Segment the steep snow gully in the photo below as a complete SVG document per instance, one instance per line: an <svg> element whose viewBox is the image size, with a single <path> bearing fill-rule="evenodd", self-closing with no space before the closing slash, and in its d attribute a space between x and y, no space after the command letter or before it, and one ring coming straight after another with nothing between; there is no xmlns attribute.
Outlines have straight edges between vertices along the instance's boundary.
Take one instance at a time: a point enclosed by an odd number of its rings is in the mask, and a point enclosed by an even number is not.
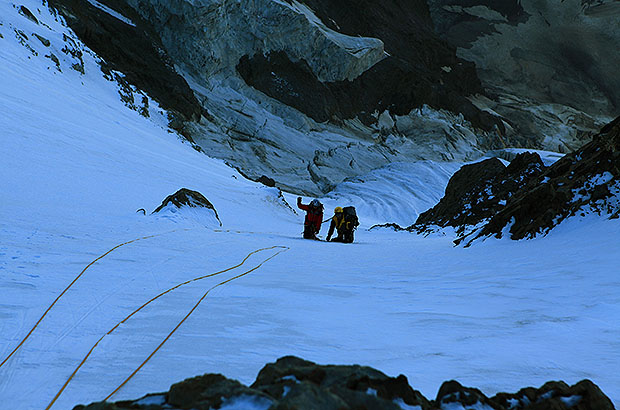
<svg viewBox="0 0 620 410"><path fill-rule="evenodd" d="M404 374L415 389L432 398L443 381L453 379L489 394L562 379L570 384L589 378L620 407L620 283L618 279L620 223L592 212L568 218L544 236L525 241L487 239L467 249L453 246L454 235L447 229L429 237L369 227L392 221L406 226L439 201L450 178L467 160L393 162L338 183L322 200L329 216L334 206L355 205L361 222L353 245L301 240L302 214L293 207L296 195L250 181L223 161L204 155L168 127L167 112L147 94L121 81L121 73L100 71L101 62L53 12L36 0L23 0L18 4L0 1L0 187L3 197L0 212L0 409L63 409L103 399L122 400L168 390L173 383L203 373L220 373L249 385L264 364L291 354L319 363L366 364L393 376ZM136 209L155 210L165 197L184 187L201 192L217 210L222 228L209 209L167 207L159 213L136 213Z"/></svg>

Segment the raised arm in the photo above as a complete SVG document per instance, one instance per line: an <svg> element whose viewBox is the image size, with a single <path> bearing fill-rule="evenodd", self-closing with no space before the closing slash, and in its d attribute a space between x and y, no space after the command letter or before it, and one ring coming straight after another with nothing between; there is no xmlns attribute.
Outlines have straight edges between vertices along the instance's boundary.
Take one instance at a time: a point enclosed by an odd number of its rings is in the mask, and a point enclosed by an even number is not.
<svg viewBox="0 0 620 410"><path fill-rule="evenodd" d="M306 205L302 204L301 199L301 197L298 197L297 200L297 204L298 208L303 209L301 210L308 211L309 209L309 205Z"/></svg>

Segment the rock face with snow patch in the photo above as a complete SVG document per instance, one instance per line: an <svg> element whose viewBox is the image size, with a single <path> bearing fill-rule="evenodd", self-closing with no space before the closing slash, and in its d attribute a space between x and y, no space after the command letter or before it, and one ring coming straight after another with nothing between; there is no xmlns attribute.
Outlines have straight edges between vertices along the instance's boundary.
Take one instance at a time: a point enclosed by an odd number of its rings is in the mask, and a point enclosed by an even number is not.
<svg viewBox="0 0 620 410"><path fill-rule="evenodd" d="M455 227L458 235L457 244L465 240L468 245L478 238L493 236L500 237L507 231L512 239L532 238L537 235L546 233L568 217L594 212L616 218L620 210L620 117L603 128L593 140L580 149L565 156L546 169L536 154L520 154L504 170L498 160L488 160L481 163L465 166L453 176L449 183L444 197L439 204L419 217L415 224L406 229L423 232L434 226L444 227L449 226Z"/></svg>
<svg viewBox="0 0 620 410"><path fill-rule="evenodd" d="M317 16L317 20L334 32L350 38L367 37L380 39L385 46L386 56L353 77L342 79L330 79L318 77L305 56L295 56L285 50L284 54L275 55L255 53L244 56L238 69L245 81L250 85L277 99L297 108L319 122L335 118L340 119L359 118L366 123L377 122L370 114L387 110L394 114L405 115L415 108L425 104L435 108L444 108L463 115L478 127L490 130L496 126L503 127L502 122L489 113L478 110L464 97L473 94L484 94L473 65L456 57L454 50L434 33L427 5L424 1L412 1L393 0L378 6L374 3L348 0L303 0L304 5ZM318 117L311 104L321 104L327 112ZM304 91L312 81L314 96ZM320 51L321 58L329 59L328 55ZM293 1L297 8L303 5ZM296 104L288 103L293 99Z"/></svg>
<svg viewBox="0 0 620 410"><path fill-rule="evenodd" d="M105 60L102 65L109 75L142 89L172 113L170 125L198 149L241 169L253 180L268 174L276 179L280 188L305 195L322 195L347 178L361 175L396 161L470 159L479 156L480 150L502 147L496 132L504 124L493 115L478 109L464 96L483 92L473 65L457 58L453 48L434 34L425 1L390 3L379 8L369 3L322 1L218 1L102 0L96 3L85 0L55 0L49 3L60 10L76 33ZM129 106L134 105L128 92L123 98Z"/></svg>
<svg viewBox="0 0 620 410"><path fill-rule="evenodd" d="M208 374L188 379L172 386L169 392L149 395L137 400L112 403L94 403L87 406L76 406L73 410L112 410L133 409L156 410L169 408L184 409L217 409L222 407L282 410L329 410L358 409L393 410L411 409L428 410L451 408L473 408L491 410L613 410L613 405L595 384L586 379L570 387L563 382L550 382L538 389L529 387L514 394L500 393L490 399L477 389L465 387L453 380L443 383L435 400L429 400L409 385L405 376L389 377L374 368L356 365L320 365L292 356L286 356L266 365L259 373L255 382L249 387L218 374Z"/></svg>
<svg viewBox="0 0 620 410"><path fill-rule="evenodd" d="M200 120L202 110L196 98L185 80L176 71L172 62L165 51L158 36L141 18L133 9L120 0L109 0L105 2L113 5L115 9L107 8L100 4L99 8L91 2L83 0L50 0L49 5L60 12L70 26L85 44L102 58L102 70L119 82L132 84L152 96L165 109L185 120ZM138 105L132 100L125 103ZM111 71L122 73L120 76Z"/></svg>
<svg viewBox="0 0 620 410"><path fill-rule="evenodd" d="M578 150L565 156L532 180L512 197L503 209L499 212L478 232L467 239L469 244L478 237L494 236L501 237L504 229L508 228L511 239L531 238L540 233L546 233L568 217L593 212L605 215L617 216L620 209L620 117L601 130L594 140Z"/></svg>

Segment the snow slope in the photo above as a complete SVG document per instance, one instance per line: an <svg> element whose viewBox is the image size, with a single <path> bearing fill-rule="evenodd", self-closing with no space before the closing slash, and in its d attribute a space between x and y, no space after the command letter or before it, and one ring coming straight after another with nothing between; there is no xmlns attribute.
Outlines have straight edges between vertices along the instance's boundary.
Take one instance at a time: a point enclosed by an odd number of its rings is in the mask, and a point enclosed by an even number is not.
<svg viewBox="0 0 620 410"><path fill-rule="evenodd" d="M253 253L241 267L187 284L159 298L103 339L51 408L59 409L103 399L128 377L209 290L207 297L154 356L112 399L136 398L148 392L167 390L170 384L198 374L214 371L250 384L263 364L290 353L319 363L357 363L375 367L390 375L405 374L413 387L432 399L443 380L456 379L489 395L559 378L571 383L590 377L619 407L620 403L620 282L618 278L620 223L592 217L567 221L545 238L522 242L488 240L469 249L453 248L450 237L424 237L384 230L366 231L371 224L395 220L406 224L406 213L417 212L441 195L450 175L460 164L395 164L359 179L345 182L323 201L328 210L337 205L356 204L362 224L353 246L300 240L303 216L284 205L276 190L247 181L233 169L194 150L165 128L159 108L151 101L149 120L122 105L115 84L102 78L94 57L84 49L84 75L70 68L75 59L61 50L73 35L34 0L21 3L34 12L40 24L27 20L10 2L0 2L0 177L3 200L0 209L0 360L6 359L54 300L83 271L82 275L66 292L19 350L0 369L0 408L22 409L45 408L96 342L126 316L154 296L182 282L233 267L256 250L278 246ZM194 210L144 216L135 209L153 210L166 196L183 187L200 191L215 205L224 226L220 229L207 214ZM263 263L259 268L227 283L222 283ZM62 71L45 54L55 53ZM47 48L33 33L49 39ZM291 205L296 198L284 194Z"/></svg>

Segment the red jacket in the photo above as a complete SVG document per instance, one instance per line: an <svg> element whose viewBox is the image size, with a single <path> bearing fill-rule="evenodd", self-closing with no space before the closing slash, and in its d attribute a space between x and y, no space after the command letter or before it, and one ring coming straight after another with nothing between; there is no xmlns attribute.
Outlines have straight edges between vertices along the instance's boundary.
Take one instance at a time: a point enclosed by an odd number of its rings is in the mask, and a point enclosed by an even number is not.
<svg viewBox="0 0 620 410"><path fill-rule="evenodd" d="M306 211L305 222L304 220L304 225L313 225L317 234L320 230L322 222L323 214L323 208L321 207L317 209L308 205L302 204L300 199L298 198L297 204L298 208L302 209L302 210Z"/></svg>

